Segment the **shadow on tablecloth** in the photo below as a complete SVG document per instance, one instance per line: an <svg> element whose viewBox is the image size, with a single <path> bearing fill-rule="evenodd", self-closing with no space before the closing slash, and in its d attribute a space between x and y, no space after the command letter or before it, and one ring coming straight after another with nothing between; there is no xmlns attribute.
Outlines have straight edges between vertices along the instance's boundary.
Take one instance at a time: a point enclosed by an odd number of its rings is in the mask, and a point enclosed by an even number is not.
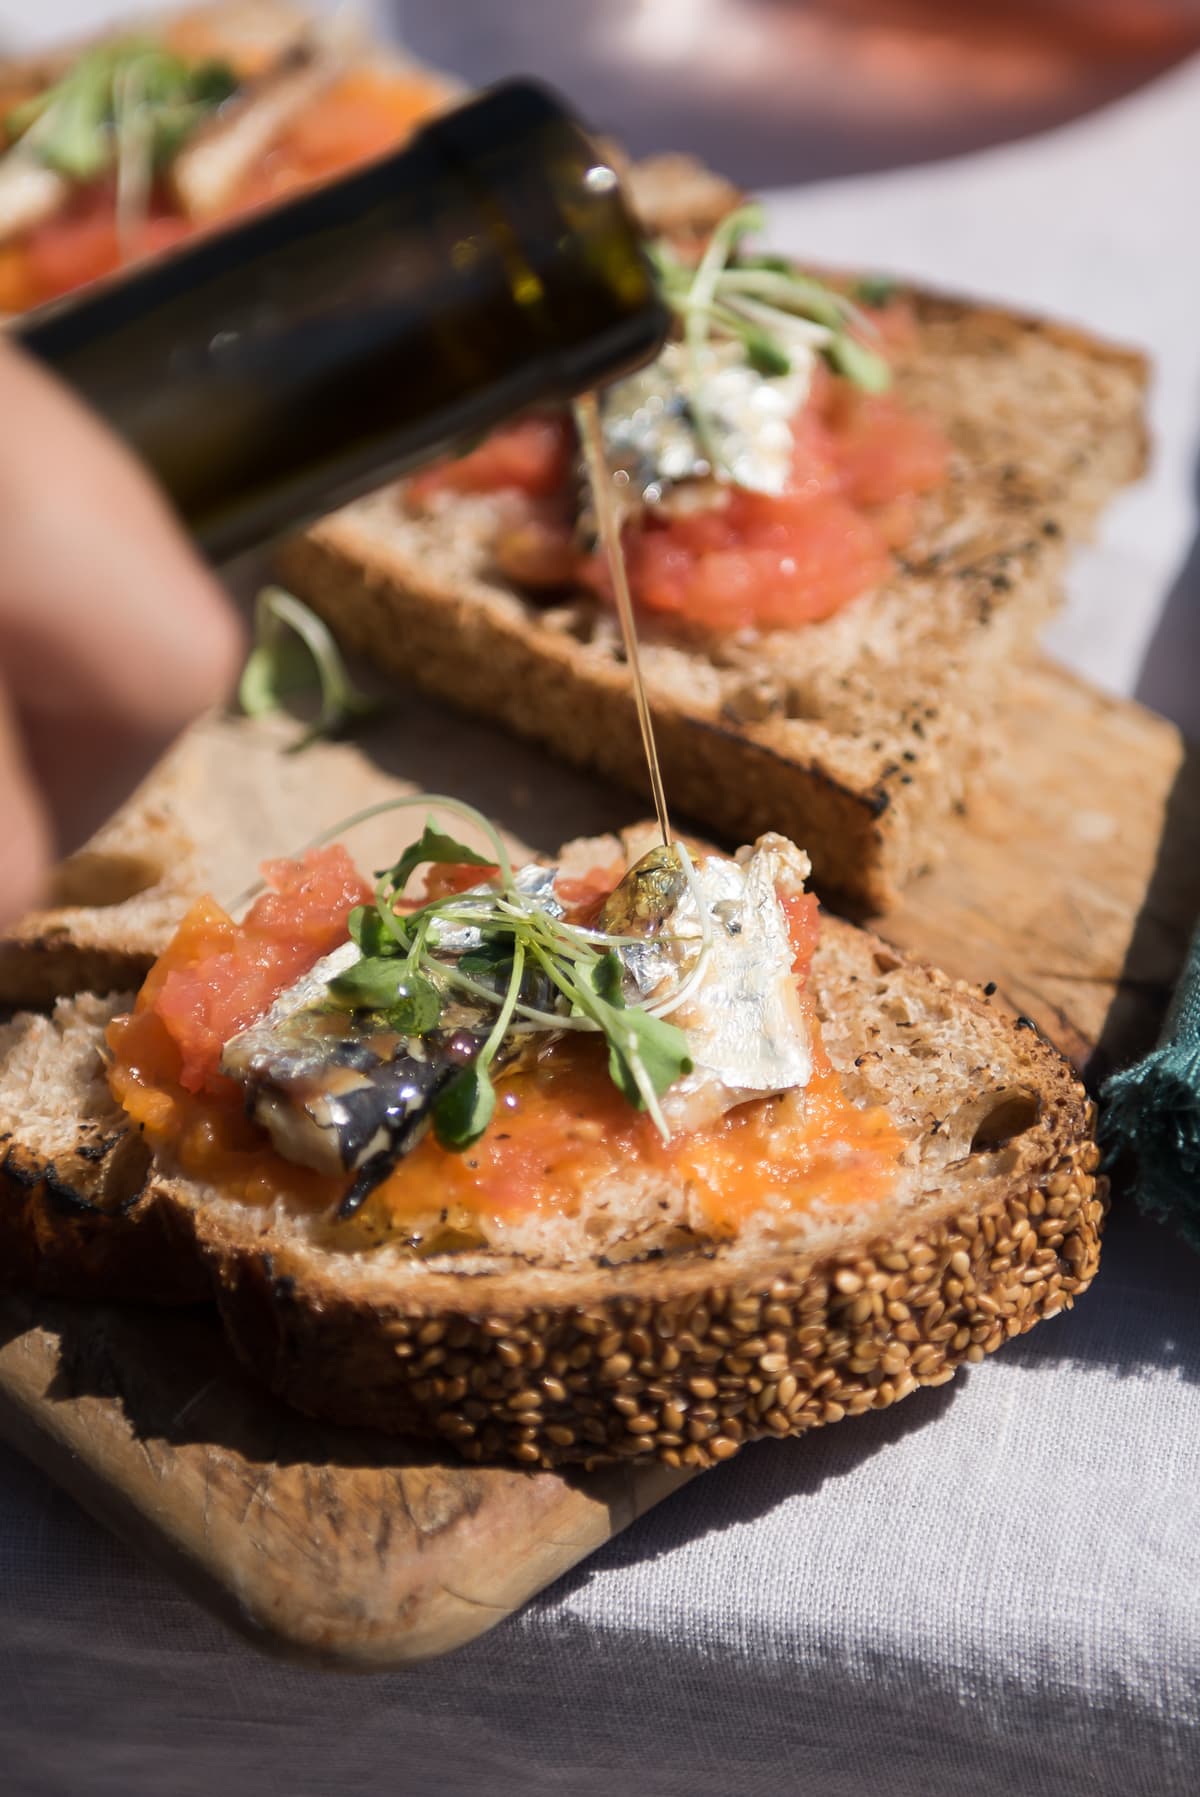
<svg viewBox="0 0 1200 1797"><path fill-rule="evenodd" d="M1173 582L1144 655L1134 695L1142 703L1169 718L1185 731L1194 731L1200 712L1200 530L1196 533L1186 557ZM1200 465L1193 471L1193 493L1195 509L1200 516Z"/></svg>
<svg viewBox="0 0 1200 1797"><path fill-rule="evenodd" d="M1092 1288L1071 1312L1009 1344L1003 1351L1009 1365L1041 1370L1054 1363L1085 1368L1101 1367L1120 1378L1139 1377L1154 1370L1167 1371L1192 1384L1200 1384L1200 1259L1165 1226L1139 1215L1127 1193L1120 1192L1106 1226L1100 1271Z"/></svg>

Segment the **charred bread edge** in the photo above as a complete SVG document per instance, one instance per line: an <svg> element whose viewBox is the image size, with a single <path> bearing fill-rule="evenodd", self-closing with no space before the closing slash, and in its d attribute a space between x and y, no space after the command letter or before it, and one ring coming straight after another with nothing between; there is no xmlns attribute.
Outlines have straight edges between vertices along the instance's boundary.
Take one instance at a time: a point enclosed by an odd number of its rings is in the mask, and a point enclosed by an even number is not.
<svg viewBox="0 0 1200 1797"><path fill-rule="evenodd" d="M129 1129L108 1130L92 1138L85 1125L70 1161L43 1158L14 1140L0 1140L0 1289L19 1288L53 1296L135 1301L169 1305L203 1301L211 1296L209 1276L186 1234L181 1236L159 1202L150 1171L150 1155L141 1137Z"/></svg>

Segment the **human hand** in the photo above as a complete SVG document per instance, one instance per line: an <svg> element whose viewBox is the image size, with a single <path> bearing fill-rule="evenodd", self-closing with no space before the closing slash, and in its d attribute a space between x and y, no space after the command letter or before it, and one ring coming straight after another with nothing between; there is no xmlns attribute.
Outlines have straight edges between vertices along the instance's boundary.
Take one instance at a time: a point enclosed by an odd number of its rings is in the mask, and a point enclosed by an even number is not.
<svg viewBox="0 0 1200 1797"><path fill-rule="evenodd" d="M239 626L216 581L186 541L162 499L130 453L61 386L11 344L0 346L0 924L36 904L53 860L78 846L130 791L189 720L224 696L235 678L242 650Z"/></svg>

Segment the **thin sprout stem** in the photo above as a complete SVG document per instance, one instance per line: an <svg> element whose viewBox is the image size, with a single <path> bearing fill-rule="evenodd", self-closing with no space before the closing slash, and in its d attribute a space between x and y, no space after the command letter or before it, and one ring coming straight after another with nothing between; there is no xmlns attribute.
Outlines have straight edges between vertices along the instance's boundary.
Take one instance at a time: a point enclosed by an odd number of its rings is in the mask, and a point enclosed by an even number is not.
<svg viewBox="0 0 1200 1797"><path fill-rule="evenodd" d="M720 276L738 236L761 220L761 210L755 207L742 207L727 216L712 234L686 295L681 302L688 359L689 391L687 398L698 437L714 473L725 468L717 434L700 398L701 382L700 359L708 339L712 305Z"/></svg>
<svg viewBox="0 0 1200 1797"><path fill-rule="evenodd" d="M782 339L801 343L813 348L825 346L838 334L830 327L790 313L782 316L770 307L748 296L738 295L728 297L719 303L717 310L722 318L727 315L734 320L744 320L776 332Z"/></svg>
<svg viewBox="0 0 1200 1797"><path fill-rule="evenodd" d="M750 268L726 268L721 275L720 286L727 291L753 294L775 304L780 311L810 316L818 322L829 322L832 329L843 331L850 326L877 334L877 325L853 300L802 274Z"/></svg>
<svg viewBox="0 0 1200 1797"><path fill-rule="evenodd" d="M526 926L549 950L575 962L595 963L602 953L598 944L586 941L577 941L560 926L560 920L550 919L543 914L539 917L535 914L526 919Z"/></svg>
<svg viewBox="0 0 1200 1797"><path fill-rule="evenodd" d="M405 950L411 952L412 944L391 901L392 896L385 886L386 874L380 876L374 887L375 907L389 935Z"/></svg>
<svg viewBox="0 0 1200 1797"><path fill-rule="evenodd" d="M479 811L465 802L443 795L418 794L410 796L400 796L376 802L349 815L305 843L297 855L302 855L321 847L374 818L395 811L426 807L446 810L471 822L484 833L495 853L495 859L506 887L512 887L514 880L512 864L501 837L493 824ZM230 908L235 912L265 889L267 882L260 879L241 893Z"/></svg>
<svg viewBox="0 0 1200 1797"><path fill-rule="evenodd" d="M577 980L566 977L542 944L535 939L530 944L531 951L551 982L563 995L574 1002L578 1001L578 985ZM585 1012L593 1027L600 1027L598 1021Z"/></svg>
<svg viewBox="0 0 1200 1797"><path fill-rule="evenodd" d="M554 918L530 903L520 914L546 924L556 935L576 939L588 947L605 948L635 943L640 939L633 936L593 929L587 926L572 924L561 918ZM506 896L502 896L498 902L500 910L509 909L515 914L519 908Z"/></svg>
<svg viewBox="0 0 1200 1797"><path fill-rule="evenodd" d="M116 72L113 84L113 97L115 118L116 168L115 214L119 254L122 265L136 255L135 228L144 225L148 211L152 178L152 152L143 105L145 88L142 59L138 59Z"/></svg>
<svg viewBox="0 0 1200 1797"><path fill-rule="evenodd" d="M816 322L831 322L831 328L843 328L845 323L853 318L857 310L850 301L817 283L800 276L765 270L731 268L723 272L720 283L722 295L745 294L762 298L781 312L811 316Z"/></svg>
<svg viewBox="0 0 1200 1797"><path fill-rule="evenodd" d="M494 1005L500 1003L500 996L496 991L431 956L426 964L428 970L451 986L466 992L483 1001ZM518 1015L540 1028L556 1029L594 1029L598 1027L589 1019L561 1016L518 1001L516 1009Z"/></svg>
<svg viewBox="0 0 1200 1797"><path fill-rule="evenodd" d="M518 941L515 945L512 968L507 992L495 1023L477 1058L477 1065L483 1070L491 1063L507 1032L517 1002L524 970L525 951L523 944Z"/></svg>
<svg viewBox="0 0 1200 1797"><path fill-rule="evenodd" d="M562 950L585 958L596 954L593 945L587 942L577 943L570 926L561 924L561 920L551 918L546 912L512 903L502 896L497 901L496 909L504 920L515 927L522 926L557 944L564 945Z"/></svg>
<svg viewBox="0 0 1200 1797"><path fill-rule="evenodd" d="M404 915L409 920L429 914L434 920L444 922L452 927L485 928L500 923L516 932L522 926L538 930L573 958L586 959L600 951L640 941L636 937L586 929L553 917L530 902L517 903L500 894L489 901L485 897L476 905L457 903L452 899L437 900Z"/></svg>
<svg viewBox="0 0 1200 1797"><path fill-rule="evenodd" d="M626 1044L624 1052L645 1108L664 1142L670 1142L671 1133L652 1083L642 1062L635 1038L631 1032Z"/></svg>
<svg viewBox="0 0 1200 1797"><path fill-rule="evenodd" d="M719 281L725 269L737 239L748 230L760 228L763 216L761 208L754 204L735 209L715 229L696 269L688 294L689 307L701 312L711 304ZM696 341L702 344L706 331L698 333Z"/></svg>

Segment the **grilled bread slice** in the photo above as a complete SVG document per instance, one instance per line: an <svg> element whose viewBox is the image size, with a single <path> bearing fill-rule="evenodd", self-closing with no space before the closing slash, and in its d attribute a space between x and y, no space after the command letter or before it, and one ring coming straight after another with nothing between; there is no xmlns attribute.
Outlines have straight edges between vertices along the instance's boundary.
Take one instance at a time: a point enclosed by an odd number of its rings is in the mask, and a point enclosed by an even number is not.
<svg viewBox="0 0 1200 1797"><path fill-rule="evenodd" d="M927 292L911 291L915 341L895 359L896 391L906 404L938 422L954 449L948 482L920 502L918 531L886 582L825 621L754 636L701 640L645 625L643 660L667 789L678 808L734 841L774 828L807 845L817 887L862 914L885 909L906 881L938 856L938 823L962 802L1010 668L1028 652L1059 598L1069 543L1087 533L1104 503L1144 466L1144 358L1064 326ZM519 590L496 569L493 548L506 516L504 495L444 495L436 508L412 502L403 484L347 507L283 548L282 577L350 643L393 672L643 792L647 786L629 677L612 611L582 592L548 605ZM672 184L651 182L644 205L652 223Z"/></svg>
<svg viewBox="0 0 1200 1797"><path fill-rule="evenodd" d="M674 1465L708 1465L757 1435L782 1435L891 1403L1070 1305L1095 1274L1102 1206L1090 1104L1070 1068L1042 1038L992 999L899 956L871 935L827 917L811 975L827 1049L854 1103L884 1106L906 1145L895 1193L879 1206L764 1215L732 1241L661 1246L650 1230L603 1253L558 1249L552 1223L537 1250L514 1253L503 1242L420 1260L385 1238L373 1246L324 1217L249 1204L152 1163L140 1200L209 1267L225 1325L241 1357L285 1400L319 1417L441 1437L469 1458L504 1456L532 1466L652 1454ZM121 1132L97 1073L103 1024L126 1001L85 999L60 1007L53 1026L17 1022L22 1042L56 1029L64 1045L53 1131L26 1142L18 1126L8 1148L27 1171L47 1150L60 1166L63 1134L82 1147L102 1138L119 1157ZM629 1211L645 1210L631 1167Z"/></svg>

